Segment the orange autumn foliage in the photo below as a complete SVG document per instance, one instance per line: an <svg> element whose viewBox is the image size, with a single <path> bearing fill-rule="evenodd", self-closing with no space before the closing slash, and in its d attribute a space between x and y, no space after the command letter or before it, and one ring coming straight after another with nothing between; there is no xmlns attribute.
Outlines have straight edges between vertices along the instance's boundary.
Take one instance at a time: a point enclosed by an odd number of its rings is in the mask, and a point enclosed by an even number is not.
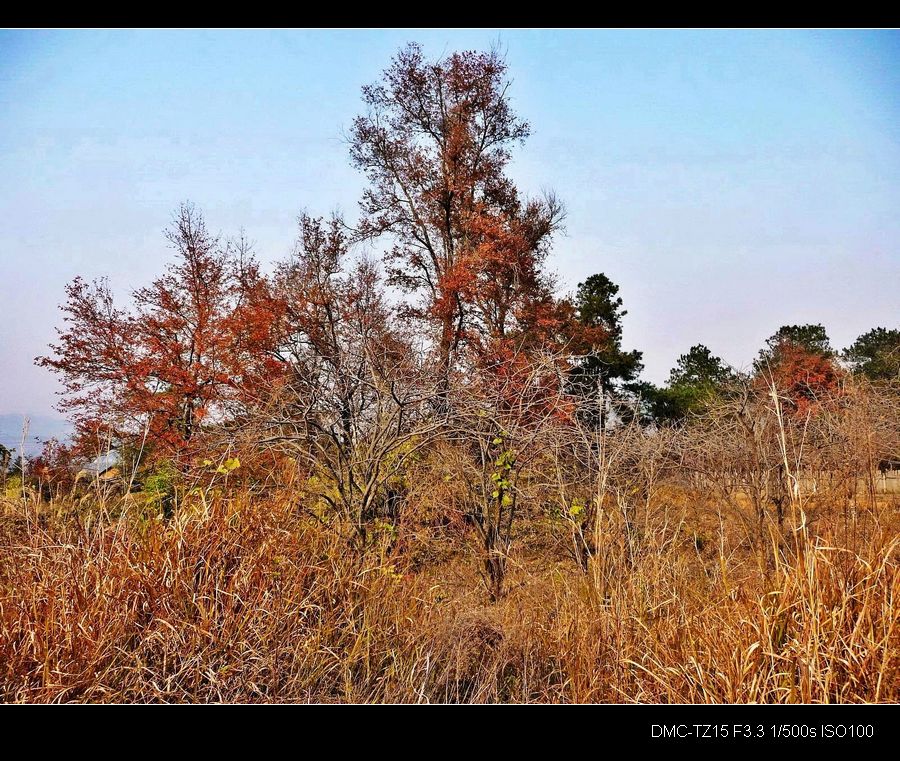
<svg viewBox="0 0 900 761"><path fill-rule="evenodd" d="M256 265L242 246L223 245L207 232L201 215L189 206L182 206L168 235L177 255L161 277L132 293L132 308L116 306L108 281L103 280L88 284L79 277L67 286L67 302L62 308L67 326L59 331L59 342L51 346L53 356L38 358L37 362L63 376L64 399L59 407L71 414L84 442L106 439L106 446L130 440L147 440L165 453L184 453L209 418L216 422L233 415L280 371L274 355L271 304Z"/></svg>
<svg viewBox="0 0 900 761"><path fill-rule="evenodd" d="M782 341L774 350L767 367L759 376L759 383L773 384L790 414L797 417L804 417L815 412L823 405L834 399L840 394L843 372L833 358L822 353L813 351L795 342Z"/></svg>

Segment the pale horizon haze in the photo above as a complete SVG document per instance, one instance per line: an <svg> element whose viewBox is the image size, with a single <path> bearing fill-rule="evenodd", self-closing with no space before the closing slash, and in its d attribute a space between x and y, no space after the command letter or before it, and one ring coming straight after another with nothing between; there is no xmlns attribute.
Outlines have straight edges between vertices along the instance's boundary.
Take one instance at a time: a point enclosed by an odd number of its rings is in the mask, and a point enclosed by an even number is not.
<svg viewBox="0 0 900 761"><path fill-rule="evenodd" d="M838 350L874 326L900 327L900 33L893 31L705 31L409 30L369 31L0 31L0 415L55 416L57 379L32 363L54 338L67 281L108 276L121 299L161 272L170 254L163 233L180 201L191 200L202 210L210 229L229 237L244 229L264 266L288 254L301 210L324 215L338 208L354 220L364 178L350 166L345 134L362 107L360 87L376 80L401 45L418 40L429 56L499 45L507 57L514 109L532 125L532 137L514 153L510 173L525 195L552 189L567 206L566 233L558 238L549 261L565 293L594 272L604 272L619 285L626 310L624 345L644 352L645 379L662 383L679 355L700 342L738 368L749 365L767 337L784 324L822 322Z"/></svg>

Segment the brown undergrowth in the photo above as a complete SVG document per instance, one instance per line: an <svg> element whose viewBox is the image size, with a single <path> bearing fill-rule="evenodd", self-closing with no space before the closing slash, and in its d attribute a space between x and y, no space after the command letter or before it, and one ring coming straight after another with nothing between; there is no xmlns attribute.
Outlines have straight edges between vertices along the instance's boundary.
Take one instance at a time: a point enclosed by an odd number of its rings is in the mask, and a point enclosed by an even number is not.
<svg viewBox="0 0 900 761"><path fill-rule="evenodd" d="M894 503L857 515L855 532L848 533L840 516L826 513L775 549L771 567L762 570L739 536L717 531L710 511L685 492L670 491L642 524L637 544L611 540L583 571L563 552L554 522L536 514L522 521L509 565L507 593L490 605L478 584L478 565L466 551L466 531L422 525L402 542L377 541L368 552L355 551L333 531L299 511L290 493L261 498L241 493L182 508L173 520L142 516L133 505L113 514L96 505L5 503L0 528L0 696L4 701L491 702L747 702L894 701L900 698L900 590Z"/></svg>

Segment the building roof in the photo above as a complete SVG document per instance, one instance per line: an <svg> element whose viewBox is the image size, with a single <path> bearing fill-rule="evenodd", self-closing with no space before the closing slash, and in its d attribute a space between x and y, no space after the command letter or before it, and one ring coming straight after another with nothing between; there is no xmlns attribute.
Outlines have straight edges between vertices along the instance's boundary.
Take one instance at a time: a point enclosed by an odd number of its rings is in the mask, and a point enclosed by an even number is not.
<svg viewBox="0 0 900 761"><path fill-rule="evenodd" d="M112 450L96 458L87 464L82 468L82 472L89 474L101 474L112 468L117 467L121 464L121 458L119 454L116 450Z"/></svg>

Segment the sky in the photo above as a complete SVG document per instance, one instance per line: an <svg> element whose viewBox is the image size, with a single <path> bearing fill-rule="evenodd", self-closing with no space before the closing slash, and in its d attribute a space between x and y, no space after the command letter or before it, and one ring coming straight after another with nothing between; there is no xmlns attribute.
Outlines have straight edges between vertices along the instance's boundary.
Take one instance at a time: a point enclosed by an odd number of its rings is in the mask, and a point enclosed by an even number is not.
<svg viewBox="0 0 900 761"><path fill-rule="evenodd" d="M566 233L557 239L550 263L565 294L591 273L604 272L620 286L626 310L624 345L644 351L646 379L662 383L679 355L700 342L737 367L747 367L767 337L783 324L823 322L838 349L872 327L900 325L900 31L424 30L371 31L276 30L218 31L0 30L0 415L52 416L58 387L54 376L32 364L54 338L65 284L74 277L109 277L121 299L160 273L170 255L163 233L180 201L191 200L203 211L209 228L228 237L244 229L264 265L284 257L292 247L298 214L342 211L353 220L365 180L349 165L346 131L362 107L360 87L375 80L401 45L418 40L430 56L500 45L509 66L513 107L532 125L532 137L515 154L509 173L527 195L553 189L567 207Z"/></svg>

